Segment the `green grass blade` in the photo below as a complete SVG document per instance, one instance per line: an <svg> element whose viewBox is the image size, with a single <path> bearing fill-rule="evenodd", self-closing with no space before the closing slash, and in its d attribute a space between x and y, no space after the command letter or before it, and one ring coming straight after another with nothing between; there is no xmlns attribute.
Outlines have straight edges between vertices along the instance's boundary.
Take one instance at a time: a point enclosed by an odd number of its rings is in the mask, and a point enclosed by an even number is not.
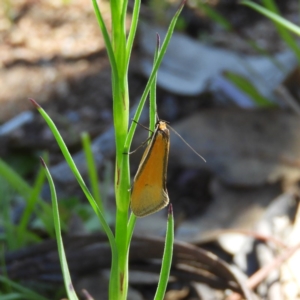
<svg viewBox="0 0 300 300"><path fill-rule="evenodd" d="M0 176L4 178L19 194L25 198L29 198L32 192L32 188L24 181L22 177L21 177L10 167L1 159L0 160Z"/></svg>
<svg viewBox="0 0 300 300"><path fill-rule="evenodd" d="M52 204L54 222L56 239L58 247L58 249L59 257L63 275L65 287L69 300L78 300L78 298L76 294L72 283L71 278L69 271L65 253L64 248L63 242L61 234L61 230L59 214L57 199L55 187L50 173L45 163L41 157L41 161L43 166L45 170L46 175L50 187Z"/></svg>
<svg viewBox="0 0 300 300"><path fill-rule="evenodd" d="M5 278L8 278L6 263L5 258L5 249L6 251L7 247L5 247L4 243L1 243L0 246L0 264L2 276ZM12 293L12 288L8 281L8 283L1 284L0 296L1 294L1 292L7 294ZM6 230L4 227L4 231Z"/></svg>
<svg viewBox="0 0 300 300"><path fill-rule="evenodd" d="M157 73L156 73L150 87L149 107L149 130L150 128L149 135L149 139L151 136L153 131L154 132L157 119L156 121L157 114L156 87L157 77ZM154 55L154 60L153 64L155 64L156 61L160 51L160 38L158 34L157 36L157 43Z"/></svg>
<svg viewBox="0 0 300 300"><path fill-rule="evenodd" d="M29 198L25 209L22 215L19 226L18 227L18 242L20 246L24 243L23 242L30 218L34 210L43 186L45 179L45 173L42 167L40 167L39 171L34 184Z"/></svg>
<svg viewBox="0 0 300 300"><path fill-rule="evenodd" d="M134 2L134 6L132 16L131 24L128 37L127 39L126 50L126 58L127 70L128 68L129 62L133 45L134 40L136 33L139 16L140 8L141 4L141 0L135 0Z"/></svg>
<svg viewBox="0 0 300 300"><path fill-rule="evenodd" d="M0 295L0 299L3 300L15 300L20 299L24 300L24 296L22 294L16 293L12 293L5 295L1 295L1 292Z"/></svg>
<svg viewBox="0 0 300 300"><path fill-rule="evenodd" d="M94 11L97 20L103 36L105 42L106 48L110 62L112 68L113 76L116 78L118 75L118 70L111 42L110 37L107 30L103 17L97 3L97 0L92 0Z"/></svg>
<svg viewBox="0 0 300 300"><path fill-rule="evenodd" d="M119 27L122 28L124 31L123 30L125 38L126 40L126 19L128 4L128 0L123 0L122 8L121 13L121 19L122 25Z"/></svg>
<svg viewBox="0 0 300 300"><path fill-rule="evenodd" d="M300 53L298 45L295 39L294 38L286 28L280 24L277 23L273 21L274 25L276 28L280 36L290 48L292 50L293 50L299 62L300 62ZM262 1L264 5L267 9L275 14L280 15L280 13L274 1L275 0L262 0Z"/></svg>
<svg viewBox="0 0 300 300"><path fill-rule="evenodd" d="M138 120L140 116L142 110L147 96L152 87L152 93L151 108L152 112L150 116L150 120L152 120L152 124L153 128L154 128L156 115L155 117L156 110L155 87L153 87L155 84L157 75L157 71L163 58L168 46L178 18L185 2L182 3L172 20L160 51L159 50L159 35L157 38L157 45L156 50L154 56L154 66L145 89L138 106L137 111L135 115L134 120ZM136 221L136 217L131 213L127 228L127 243L129 247L133 232ZM136 123L132 122L126 141L125 148L125 153L127 153L131 143L134 132L136 127Z"/></svg>
<svg viewBox="0 0 300 300"><path fill-rule="evenodd" d="M285 66L273 55L268 51L260 46L258 42L254 40L248 39L247 42L251 47L261 55L264 56L270 60L277 68L283 72L285 71Z"/></svg>
<svg viewBox="0 0 300 300"><path fill-rule="evenodd" d="M159 281L156 293L154 299L155 300L163 300L165 295L166 290L170 274L171 267L172 263L173 250L174 236L174 222L172 204L170 204L169 207L168 219L166 236L164 252L162 261L162 265L160 275Z"/></svg>
<svg viewBox="0 0 300 300"><path fill-rule="evenodd" d="M113 235L103 216L97 204L86 185L73 160L70 153L54 123L45 111L32 99L30 100L33 104L38 110L48 125L54 136L62 152L64 157L76 179L90 203L95 212L99 218L100 221L102 225L107 232L108 235Z"/></svg>
<svg viewBox="0 0 300 300"><path fill-rule="evenodd" d="M0 216L0 225L3 227L4 231L3 236L4 234L4 240L6 245L9 250L13 250L17 248L15 236L15 227L13 223L12 225L11 219L11 215L10 198L12 198L14 194L12 191L10 186L5 182L1 182L0 191L2 195L0 203L0 211L1 215ZM2 246L3 250L4 248L4 243ZM4 255L4 252L1 253ZM2 254L1 257L2 259Z"/></svg>
<svg viewBox="0 0 300 300"><path fill-rule="evenodd" d="M239 74L232 72L225 72L224 74L226 78L230 81L239 89L249 96L252 100L255 103L260 107L273 107L276 105L275 104L261 94L251 82L246 78Z"/></svg>
<svg viewBox="0 0 300 300"><path fill-rule="evenodd" d="M6 180L10 185L12 187L25 199L28 204L31 198L34 194L33 190L21 176L17 173L2 160L0 158L0 176ZM54 236L53 224L51 216L51 213L49 214L51 210L50 206L46 203L39 197L36 201L39 207L35 207L35 212L43 223L48 234L52 237Z"/></svg>
<svg viewBox="0 0 300 300"><path fill-rule="evenodd" d="M282 25L283 26L293 32L300 36L300 27L287 20L280 16L257 4L253 2L246 0L242 0L240 3L244 5L246 5L250 7L264 15L278 24Z"/></svg>
<svg viewBox="0 0 300 300"><path fill-rule="evenodd" d="M136 221L136 216L132 213L131 212L129 219L127 227L127 242L128 248L129 248L133 233Z"/></svg>
<svg viewBox="0 0 300 300"><path fill-rule="evenodd" d="M87 163L88 174L89 176L91 187L95 200L97 203L103 215L105 216L105 213L102 199L99 187L99 178L98 178L96 166L92 150L91 141L89 136L88 133L84 132L81 136L84 151Z"/></svg>
<svg viewBox="0 0 300 300"><path fill-rule="evenodd" d="M96 214L102 226L108 237L112 253L112 269L117 271L118 265L118 254L114 236L111 230L99 208L96 202L88 189L77 168L60 134L55 125L51 119L48 115L38 104L35 100L31 99L30 100L37 109L44 119L48 125L54 136L63 154L65 159L81 188L87 198L89 202ZM118 292L110 288L110 299L117 299ZM118 280L118 278L114 278L111 280ZM111 272L114 276L116 272Z"/></svg>
<svg viewBox="0 0 300 300"><path fill-rule="evenodd" d="M173 33L176 23L181 12L186 1L183 1L180 6L176 13L172 19L161 47L161 51L159 53L156 61L153 67L152 71L150 75L144 91L141 97L140 101L133 119L136 121L138 121L142 112L142 110L146 101L151 85L156 76L158 69L159 68L165 54ZM124 147L124 153L128 153L131 145L134 133L136 129L137 124L136 122L132 122L128 133L127 136Z"/></svg>
<svg viewBox="0 0 300 300"><path fill-rule="evenodd" d="M207 4L199 1L197 1L196 4L201 10L203 10L206 15L212 20L216 23L217 23L226 30L230 31L234 29L233 28L230 22L219 13Z"/></svg>
<svg viewBox="0 0 300 300"><path fill-rule="evenodd" d="M43 296L27 288L26 288L19 284L1 275L0 276L0 282L7 285L10 285L12 289L13 289L18 292L23 296L22 299L27 300L50 300ZM0 298L1 299L2 299L2 295Z"/></svg>
<svg viewBox="0 0 300 300"><path fill-rule="evenodd" d="M287 29L295 33L300 36L300 27L285 19L279 15L261 6L250 1L241 1L241 3L250 7L264 15L273 21L281 37L295 54L299 62L300 62L300 51L298 46L295 40L286 30ZM268 2L270 9L272 6L274 11L274 9L275 5L269 2Z"/></svg>
<svg viewBox="0 0 300 300"><path fill-rule="evenodd" d="M11 199L13 199L14 192L7 182L2 181L0 185L0 194L2 195L0 203L0 227L2 226L4 230L0 237L0 257L3 253L4 256L4 243L7 250L15 250L25 246L31 243L35 243L40 242L41 238L26 228L22 231L22 235L20 239L21 232L20 234L19 226L12 223L11 214ZM3 248L1 252L1 243ZM4 257L2 260L4 261Z"/></svg>

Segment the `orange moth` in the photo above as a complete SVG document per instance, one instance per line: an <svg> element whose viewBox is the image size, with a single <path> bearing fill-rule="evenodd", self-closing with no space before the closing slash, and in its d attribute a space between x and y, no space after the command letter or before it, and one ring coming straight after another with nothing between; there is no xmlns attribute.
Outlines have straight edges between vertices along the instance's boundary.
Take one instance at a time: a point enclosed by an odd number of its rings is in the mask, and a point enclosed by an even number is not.
<svg viewBox="0 0 300 300"><path fill-rule="evenodd" d="M170 134L166 124L166 122L160 120L156 123L156 127L149 144L145 150L136 174L134 178L131 194L131 209L135 216L139 217L143 217L156 212L167 206L169 202L168 191L167 193L166 184L167 170L170 141Z"/></svg>

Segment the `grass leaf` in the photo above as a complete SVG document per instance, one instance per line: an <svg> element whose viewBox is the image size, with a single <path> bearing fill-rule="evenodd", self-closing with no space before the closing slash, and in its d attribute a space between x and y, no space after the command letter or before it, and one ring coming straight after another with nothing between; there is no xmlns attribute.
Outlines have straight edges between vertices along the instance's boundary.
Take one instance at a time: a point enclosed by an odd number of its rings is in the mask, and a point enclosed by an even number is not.
<svg viewBox="0 0 300 300"><path fill-rule="evenodd" d="M154 299L155 300L163 300L164 298L168 282L172 263L173 250L174 236L174 222L172 204L170 204L169 207L168 219L166 236L164 252L162 261L162 265L160 275L159 281L156 293Z"/></svg>
<svg viewBox="0 0 300 300"><path fill-rule="evenodd" d="M65 253L61 233L60 219L59 215L57 198L54 183L52 179L51 175L44 161L41 159L42 164L45 170L45 171L48 181L50 188L51 194L52 206L54 222L56 238L58 249L59 257L63 275L65 287L69 300L78 300L78 298L76 294L72 283L71 278L69 271Z"/></svg>

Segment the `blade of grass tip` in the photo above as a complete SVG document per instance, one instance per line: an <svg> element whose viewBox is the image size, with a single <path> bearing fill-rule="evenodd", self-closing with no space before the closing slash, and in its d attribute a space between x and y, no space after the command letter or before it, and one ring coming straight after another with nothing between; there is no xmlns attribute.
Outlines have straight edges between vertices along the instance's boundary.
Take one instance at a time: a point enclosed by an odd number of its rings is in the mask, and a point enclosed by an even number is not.
<svg viewBox="0 0 300 300"><path fill-rule="evenodd" d="M140 117L150 89L152 83L155 78L157 72L160 65L165 54L173 33L177 20L187 0L183 0L178 9L173 17L169 26L165 37L156 61L153 67L147 83L139 103L133 119L138 122ZM132 122L129 129L126 139L124 147L124 153L128 153L132 142L133 136L135 132L137 124L136 122Z"/></svg>
<svg viewBox="0 0 300 300"><path fill-rule="evenodd" d="M0 276L0 282L5 284L9 284L14 290L22 294L23 298L22 299L39 300L50 300L29 289L24 287L21 285L1 275Z"/></svg>
<svg viewBox="0 0 300 300"><path fill-rule="evenodd" d="M56 238L58 249L59 257L63 275L65 287L69 300L78 300L78 298L75 292L71 279L70 273L69 271L65 253L64 248L61 232L60 220L57 199L56 192L53 180L51 175L43 159L41 158L40 158L42 166L44 167L47 179L50 187L53 212L53 217L54 221Z"/></svg>
<svg viewBox="0 0 300 300"><path fill-rule="evenodd" d="M245 5L252 8L257 11L281 25L300 36L300 27L287 20L280 16L272 12L257 4L250 1L244 0L245 1L241 1L240 4Z"/></svg>
<svg viewBox="0 0 300 300"><path fill-rule="evenodd" d="M171 267L172 263L173 250L174 236L174 224L173 211L172 204L169 205L168 215L167 230L166 235L165 246L163 255L162 264L159 281L156 293L154 299L155 300L163 300L165 295L166 290L170 274Z"/></svg>
<svg viewBox="0 0 300 300"><path fill-rule="evenodd" d="M65 159L76 179L81 188L88 200L90 204L97 216L109 240L110 245L112 253L112 265L111 270L118 270L118 253L114 236L110 228L100 210L97 204L86 185L79 172L70 154L68 149L54 123L48 115L37 102L33 99L29 99L34 106L39 112L42 116L48 125L56 140L59 147L63 154ZM115 289L111 288L109 292L110 296L110 299L117 299L118 293ZM111 272L112 276L116 276L117 272ZM117 276L110 280L118 280Z"/></svg>
<svg viewBox="0 0 300 300"><path fill-rule="evenodd" d="M99 178L98 178L96 166L92 150L90 137L88 133L84 131L81 135L82 142L85 155L86 158L88 171L91 187L93 194L94 197L103 215L105 216L104 212L104 208L102 199L99 187Z"/></svg>

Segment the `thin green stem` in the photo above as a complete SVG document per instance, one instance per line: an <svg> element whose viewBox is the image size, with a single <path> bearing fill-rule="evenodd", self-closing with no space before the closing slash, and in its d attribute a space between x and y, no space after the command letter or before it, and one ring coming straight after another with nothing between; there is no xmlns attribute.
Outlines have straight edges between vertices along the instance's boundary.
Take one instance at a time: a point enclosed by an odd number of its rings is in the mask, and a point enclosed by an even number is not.
<svg viewBox="0 0 300 300"><path fill-rule="evenodd" d="M155 129L157 112L156 95L156 90L157 72L156 75L155 75L152 83L150 88L149 107L149 126L150 130L149 133L149 137L151 136ZM154 56L154 60L153 64L155 64L156 61L159 54L160 40L160 38L158 34L157 35L157 44Z"/></svg>
<svg viewBox="0 0 300 300"><path fill-rule="evenodd" d="M102 199L99 187L99 179L97 173L96 165L93 154L92 150L91 141L89 135L85 132L81 135L83 147L87 163L88 172L92 191L96 202L98 204L99 208L103 214L104 215L106 214L105 213Z"/></svg>
<svg viewBox="0 0 300 300"><path fill-rule="evenodd" d="M94 7L98 21L106 43L110 47L107 49L110 57L110 61L115 63L113 67L112 77L113 111L115 132L116 148L115 183L115 191L117 208L116 215L115 240L117 252L117 265L111 270L110 291L115 291L117 297L110 297L110 299L116 299L121 300L126 298L128 281L128 273L126 245L127 235L127 224L129 200L129 194L128 189L130 180L129 173L129 160L126 154L124 158L123 150L128 128L129 114L129 98L127 72L128 64L126 60L126 22L127 0L111 0L110 4L111 8L112 32L111 40L109 39L105 25L97 4L95 0L93 0ZM116 259L113 255L113 261Z"/></svg>
<svg viewBox="0 0 300 300"><path fill-rule="evenodd" d="M159 282L158 285L154 300L163 300L164 298L168 282L172 263L173 250L174 236L174 220L173 215L172 204L170 204L169 207L169 212L168 217L167 228L165 244L164 252L163 256Z"/></svg>
<svg viewBox="0 0 300 300"><path fill-rule="evenodd" d="M31 216L33 211L34 211L36 205L43 186L45 179L45 173L42 167L41 167L35 180L34 186L31 193L26 206L22 215L18 228L18 243L20 246L24 244L25 233ZM47 158L44 159L47 160Z"/></svg>
<svg viewBox="0 0 300 300"><path fill-rule="evenodd" d="M127 41L126 50L126 64L127 64L126 68L128 69L129 62L133 45L135 35L136 35L137 26L138 22L139 12L140 12L141 0L135 0L134 2L134 6L132 16L132 21Z"/></svg>
<svg viewBox="0 0 300 300"><path fill-rule="evenodd" d="M78 298L75 292L71 279L70 273L69 271L65 253L64 248L61 232L60 220L58 206L57 198L54 183L50 173L45 163L41 157L41 161L45 171L48 181L50 187L52 203L55 232L60 262L64 279L65 288L68 296L69 300L78 300Z"/></svg>

